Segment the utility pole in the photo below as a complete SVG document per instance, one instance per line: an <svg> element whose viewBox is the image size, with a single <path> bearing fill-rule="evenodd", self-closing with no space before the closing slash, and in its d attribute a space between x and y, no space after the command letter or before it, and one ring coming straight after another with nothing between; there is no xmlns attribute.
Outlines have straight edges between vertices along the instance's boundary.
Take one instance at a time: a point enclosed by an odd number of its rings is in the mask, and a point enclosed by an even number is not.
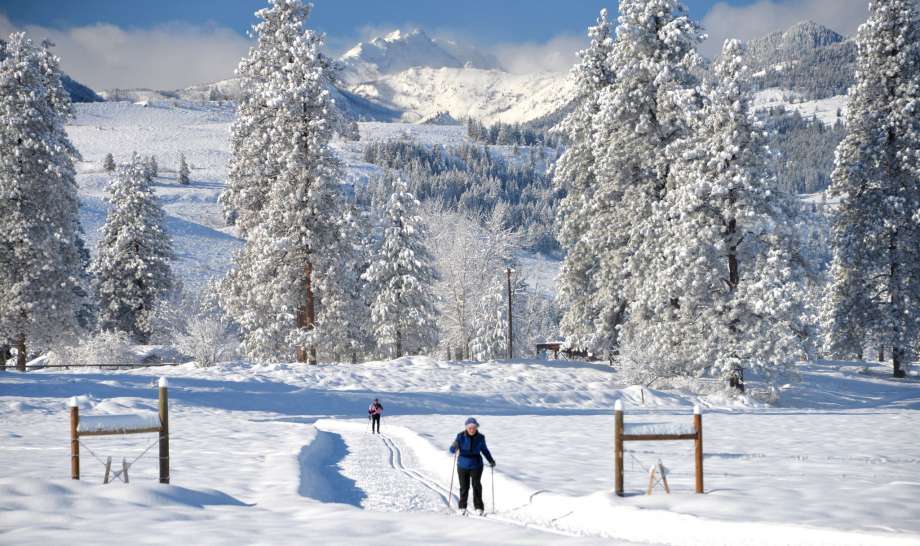
<svg viewBox="0 0 920 546"><path fill-rule="evenodd" d="M514 271L511 267L506 268L507 280L507 288L508 310L508 359L513 359L513 335L512 312L512 293L511 276Z"/></svg>

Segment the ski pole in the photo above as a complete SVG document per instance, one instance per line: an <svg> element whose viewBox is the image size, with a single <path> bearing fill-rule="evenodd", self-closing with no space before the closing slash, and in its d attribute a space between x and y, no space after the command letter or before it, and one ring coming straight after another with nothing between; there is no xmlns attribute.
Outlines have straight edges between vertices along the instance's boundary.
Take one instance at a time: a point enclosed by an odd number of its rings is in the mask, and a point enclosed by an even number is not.
<svg viewBox="0 0 920 546"><path fill-rule="evenodd" d="M491 477L492 499L492 503L493 507L492 512L494 514L496 513L495 504L495 493L494 470L494 463L491 467Z"/></svg>
<svg viewBox="0 0 920 546"><path fill-rule="evenodd" d="M450 509L451 502L452 498L452 488L455 470L456 470L456 463L459 456L459 447L453 461L451 475L451 479L449 487L449 494L447 499L448 503L448 509Z"/></svg>

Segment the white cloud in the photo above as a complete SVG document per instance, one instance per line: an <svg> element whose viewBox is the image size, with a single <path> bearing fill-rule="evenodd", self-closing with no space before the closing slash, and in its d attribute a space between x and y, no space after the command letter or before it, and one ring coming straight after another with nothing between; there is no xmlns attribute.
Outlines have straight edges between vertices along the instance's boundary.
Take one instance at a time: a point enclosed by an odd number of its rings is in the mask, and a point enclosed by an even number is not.
<svg viewBox="0 0 920 546"><path fill-rule="evenodd" d="M35 42L48 38L56 44L54 51L61 59L62 69L75 79L95 89L146 87L156 89L172 89L229 78L250 45L249 39L232 30L222 27L203 27L179 23L164 25L148 29L126 29L110 24L98 24L61 30L37 26L15 27L4 14L0 13L0 36L7 37L12 31L25 31Z"/></svg>
<svg viewBox="0 0 920 546"><path fill-rule="evenodd" d="M531 43L503 44L495 47L494 52L502 66L512 73L531 73L541 71L548 71L557 72L569 70L577 61L576 52L584 48L588 40L582 36L560 35L544 43Z"/></svg>
<svg viewBox="0 0 920 546"><path fill-rule="evenodd" d="M701 48L703 55L712 56L718 52L725 39L736 38L747 40L764 36L772 32L783 30L802 20L811 20L828 27L844 35L853 35L860 24L868 18L868 0L760 0L749 5L735 6L720 1L704 16L703 23L710 37Z"/></svg>

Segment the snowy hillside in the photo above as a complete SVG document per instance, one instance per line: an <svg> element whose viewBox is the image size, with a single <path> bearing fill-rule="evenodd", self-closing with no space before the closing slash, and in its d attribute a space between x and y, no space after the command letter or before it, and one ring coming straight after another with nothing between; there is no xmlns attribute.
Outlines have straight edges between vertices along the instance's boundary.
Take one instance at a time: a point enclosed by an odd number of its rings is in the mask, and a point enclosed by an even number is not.
<svg viewBox="0 0 920 546"><path fill-rule="evenodd" d="M549 114L566 105L571 96L571 85L566 74L547 73L529 74L512 74L497 70L484 70L472 68L413 68L372 81L348 86L352 92L371 101L404 111L403 118L408 121L415 121L446 110L455 118L475 117L488 122L524 122Z"/></svg>
<svg viewBox="0 0 920 546"><path fill-rule="evenodd" d="M174 267L180 279L188 288L199 289L211 278L222 275L230 265L233 253L241 244L233 229L227 226L217 198L224 188L229 150L229 127L236 115L234 104L171 100L141 104L118 102L75 104L77 116L67 127L68 134L80 152L83 160L77 164L81 203L81 217L90 248L94 250L105 215L106 206L104 202L109 176L102 166L105 155L112 152L116 161L126 161L134 151L156 155L160 168L155 188L167 213L167 227L176 245L177 257ZM346 164L346 185L365 184L369 176L380 173L381 169L362 160L362 151L367 142L407 139L425 144L458 145L468 141L465 127L456 125L426 125L372 122L359 124L361 141L336 141L335 148ZM549 291L559 262L537 255L524 254L525 273L533 284ZM191 184L185 187L177 183L177 163L180 152L185 154L191 167ZM508 147L499 146L496 153L508 153Z"/></svg>
<svg viewBox="0 0 920 546"><path fill-rule="evenodd" d="M806 100L794 91L775 88L771 88L756 92L754 98L754 105L757 110L761 110L778 107L782 107L789 111L793 110L798 112L805 119L815 119L831 127L838 122L845 123L848 100L846 95L835 96L823 99Z"/></svg>
<svg viewBox="0 0 920 546"><path fill-rule="evenodd" d="M0 375L0 518L0 541L24 545L68 542L109 543L113 536L129 536L141 543L173 543L194 534L196 544L315 542L325 544L522 544L815 545L919 545L917 462L920 458L912 424L920 407L920 383L915 379L893 384L873 365L828 362L804 367L802 384L784 386L778 406L770 409L755 401L624 386L605 364L529 361L462 363L418 357L353 365L225 365L211 369L184 366L127 372L8 373ZM149 452L131 467L130 484L101 485L104 469L96 457L134 460L152 440L146 435L82 439L80 482L68 479L67 399L76 395L82 415L150 414L156 410L156 374L167 374L170 388L171 486L156 485L157 464ZM613 496L613 402L625 401L627 423L687 424L693 404L704 404L705 495L693 495L691 442L627 443L624 499ZM447 510L448 499L455 508L457 487L446 448L468 414L478 416L498 466L484 477L487 517L461 520ZM660 458L669 470L672 493L645 496L646 466ZM385 407L381 436L367 433L366 405L376 395Z"/></svg>

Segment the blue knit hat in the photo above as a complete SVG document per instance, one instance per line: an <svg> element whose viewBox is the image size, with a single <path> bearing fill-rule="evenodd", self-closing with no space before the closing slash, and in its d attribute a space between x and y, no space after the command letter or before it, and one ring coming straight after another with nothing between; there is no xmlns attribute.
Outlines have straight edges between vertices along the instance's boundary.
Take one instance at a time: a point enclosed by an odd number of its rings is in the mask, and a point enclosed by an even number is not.
<svg viewBox="0 0 920 546"><path fill-rule="evenodd" d="M470 424L475 425L478 429L479 425L479 424L477 420L473 417L469 417L465 422L465 426L469 426Z"/></svg>

